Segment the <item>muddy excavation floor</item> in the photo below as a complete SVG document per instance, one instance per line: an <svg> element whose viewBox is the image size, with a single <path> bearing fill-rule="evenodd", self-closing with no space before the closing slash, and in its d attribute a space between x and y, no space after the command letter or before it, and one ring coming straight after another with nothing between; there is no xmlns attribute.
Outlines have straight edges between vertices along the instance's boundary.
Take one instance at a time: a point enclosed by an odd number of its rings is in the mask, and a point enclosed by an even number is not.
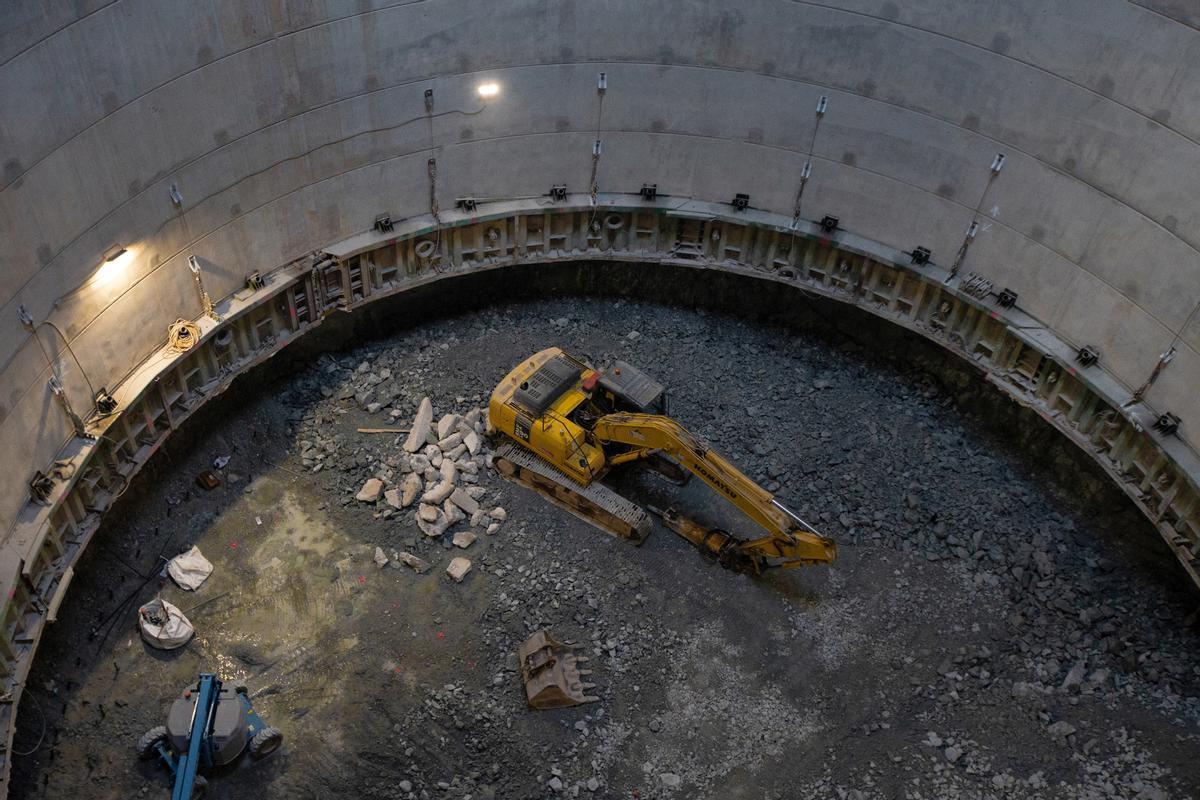
<svg viewBox="0 0 1200 800"><path fill-rule="evenodd" d="M881 358L848 341L681 309L592 299L497 306L319 358L258 394L235 390L202 420L204 435L172 445L99 531L39 656L20 714L11 798L166 798L170 794L164 769L134 757L137 736L162 721L172 696L204 669L247 683L260 714L285 733L284 749L261 763L243 762L210 777L210 796L228 798L1001 798L1194 798L1200 785L1200 636L1191 619L1197 600L1148 527L1114 489L1077 498L1093 477L1065 450L1030 467L1028 440L1054 442L1054 435L987 420L991 390ZM552 343L605 365L618 357L641 366L670 387L672 414L840 542L838 563L753 579L721 570L662 527L640 548L615 540L492 473L479 476L486 508L504 507L508 520L463 551L417 530L411 509L389 516L354 495L402 451L395 435L357 433L357 427L407 427L421 397L429 396L438 415L481 407L495 382L522 358ZM543 626L586 645L601 702L570 710L528 711L513 653L521 639ZM681 490L652 475L631 475L621 488L745 535L753 530L695 481ZM158 593L183 608L199 630L187 648L169 654L147 649L135 630L135 608ZM194 542L215 565L215 573L196 593L158 579L164 561ZM434 565L427 575L372 560L376 549L412 552ZM231 456L218 489L206 493L193 479L220 456ZM470 557L474 569L460 585L443 574L453 556ZM927 364L942 360L930 345L916 344Z"/></svg>

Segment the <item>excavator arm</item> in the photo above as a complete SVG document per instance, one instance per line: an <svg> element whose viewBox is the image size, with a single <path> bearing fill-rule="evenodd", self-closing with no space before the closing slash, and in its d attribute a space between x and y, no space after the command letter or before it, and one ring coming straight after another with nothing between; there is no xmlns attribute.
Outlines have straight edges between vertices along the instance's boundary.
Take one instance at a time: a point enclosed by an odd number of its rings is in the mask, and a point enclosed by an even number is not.
<svg viewBox="0 0 1200 800"><path fill-rule="evenodd" d="M675 421L665 416L637 413L615 413L600 417L590 430L600 444L614 443L630 446L630 451L609 457L610 464L642 457L659 452L671 457L685 469L698 477L767 532L766 536L750 540L738 540L724 531L707 529L673 511L658 512L667 525L701 549L713 555L725 566L758 574L771 567L787 569L812 564L832 562L836 556L836 543L822 535L777 501L773 495L751 480L728 461L702 443Z"/></svg>

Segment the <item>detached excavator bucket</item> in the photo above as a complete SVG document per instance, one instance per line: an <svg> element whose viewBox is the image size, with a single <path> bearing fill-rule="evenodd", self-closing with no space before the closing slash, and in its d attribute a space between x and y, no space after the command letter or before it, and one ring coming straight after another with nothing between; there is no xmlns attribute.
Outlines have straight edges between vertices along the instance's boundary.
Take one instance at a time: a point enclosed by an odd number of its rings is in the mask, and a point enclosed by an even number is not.
<svg viewBox="0 0 1200 800"><path fill-rule="evenodd" d="M581 676L590 674L591 670L580 670L576 664L589 659L572 654L575 645L560 642L554 639L548 630L541 630L529 637L518 649L517 654L525 686L529 706L535 709L564 708L597 701L599 697L585 694L586 690L593 688L594 684L581 682Z"/></svg>

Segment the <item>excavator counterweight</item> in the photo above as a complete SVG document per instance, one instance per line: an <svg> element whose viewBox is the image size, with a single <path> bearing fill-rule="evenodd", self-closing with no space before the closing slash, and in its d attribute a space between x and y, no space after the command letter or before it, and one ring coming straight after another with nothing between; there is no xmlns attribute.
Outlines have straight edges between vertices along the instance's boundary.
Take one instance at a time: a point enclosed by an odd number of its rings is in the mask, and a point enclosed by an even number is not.
<svg viewBox="0 0 1200 800"><path fill-rule="evenodd" d="M673 510L655 511L665 525L728 568L758 574L770 568L787 568L832 562L836 556L836 543L823 536L726 460L666 415L667 401L663 387L636 368L619 361L604 373L556 348L547 348L516 367L495 388L489 403L489 428L510 440L496 451L495 464L502 475L540 493L550 501L610 533L639 544L650 531L650 519L645 510L601 483L608 470L630 463L640 463L673 478L694 474L766 531L765 537L741 541L723 530L708 529Z"/></svg>

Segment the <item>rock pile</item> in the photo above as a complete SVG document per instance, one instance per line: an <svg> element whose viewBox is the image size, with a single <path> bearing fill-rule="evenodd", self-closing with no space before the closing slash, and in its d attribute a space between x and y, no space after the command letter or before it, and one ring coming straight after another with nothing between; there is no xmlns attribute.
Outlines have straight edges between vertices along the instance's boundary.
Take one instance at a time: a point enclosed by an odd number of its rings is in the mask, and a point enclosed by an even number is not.
<svg viewBox="0 0 1200 800"><path fill-rule="evenodd" d="M410 518L426 537L438 540L451 531L453 546L468 549L478 537L472 529L495 535L508 515L502 506L485 507L484 501L489 491L483 483L492 459L484 434L485 411L476 407L464 414L446 413L434 423L434 409L429 397L421 400L400 452L394 453L384 461L374 475L365 481L354 497L359 503L378 505L382 497L383 506L378 513L385 518L400 514L402 519ZM466 562L466 567L455 569L452 577L460 582L470 567L467 559L455 559ZM394 558L421 572L425 571L413 565L411 553Z"/></svg>

